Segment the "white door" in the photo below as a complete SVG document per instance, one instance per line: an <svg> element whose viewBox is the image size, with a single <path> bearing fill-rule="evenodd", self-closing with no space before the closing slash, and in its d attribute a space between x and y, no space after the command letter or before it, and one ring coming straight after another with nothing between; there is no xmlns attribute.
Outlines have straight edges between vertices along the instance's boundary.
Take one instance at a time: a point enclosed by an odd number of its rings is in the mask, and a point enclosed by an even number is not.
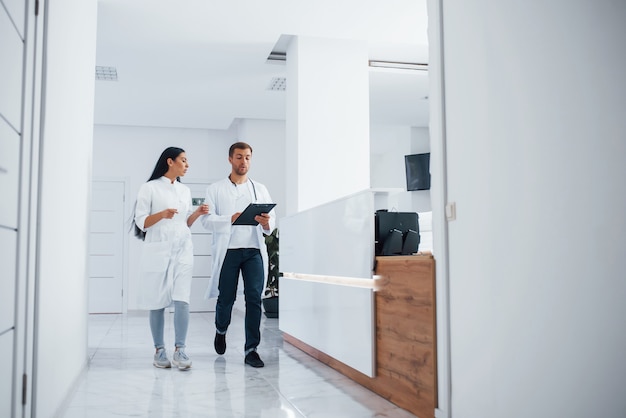
<svg viewBox="0 0 626 418"><path fill-rule="evenodd" d="M200 220L197 220L191 228L194 251L194 262L192 284L192 290L190 302L190 312L200 312L215 311L216 299L203 299L208 286L211 275L212 256L211 258L211 244L212 236L210 232L204 228ZM182 181L190 188L194 210L204 200L209 182L191 181Z"/></svg>
<svg viewBox="0 0 626 418"><path fill-rule="evenodd" d="M124 221L125 183L121 181L92 181L92 201L90 221L89 260L89 313L123 313L124 283L123 277L124 255Z"/></svg>

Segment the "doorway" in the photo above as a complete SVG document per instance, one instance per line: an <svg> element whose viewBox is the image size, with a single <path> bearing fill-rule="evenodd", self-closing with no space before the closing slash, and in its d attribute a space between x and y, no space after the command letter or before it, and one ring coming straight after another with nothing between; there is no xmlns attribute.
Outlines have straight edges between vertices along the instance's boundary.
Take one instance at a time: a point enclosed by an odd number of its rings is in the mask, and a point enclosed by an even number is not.
<svg viewBox="0 0 626 418"><path fill-rule="evenodd" d="M92 185L92 197L90 215L89 248L89 288L88 313L120 313L125 312L124 265L125 257L124 217L125 195L126 183L122 180L93 180Z"/></svg>

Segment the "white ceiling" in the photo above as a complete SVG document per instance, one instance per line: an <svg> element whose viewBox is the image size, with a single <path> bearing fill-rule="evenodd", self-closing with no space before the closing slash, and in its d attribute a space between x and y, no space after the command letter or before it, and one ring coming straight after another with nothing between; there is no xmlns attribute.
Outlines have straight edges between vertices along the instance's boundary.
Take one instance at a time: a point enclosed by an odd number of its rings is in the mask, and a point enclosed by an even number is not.
<svg viewBox="0 0 626 418"><path fill-rule="evenodd" d="M98 0L97 65L116 67L119 81L96 81L95 123L102 124L216 129L228 129L236 118L270 119L283 120L285 113L285 92L266 90L272 77L285 77L285 66L268 63L267 58L282 34L368 41L370 60L428 63L426 0L229 0L225 1L209 0ZM427 126L428 112L428 77L425 71L387 71L370 69L370 118L372 123L417 126ZM329 61L319 65L335 65Z"/></svg>

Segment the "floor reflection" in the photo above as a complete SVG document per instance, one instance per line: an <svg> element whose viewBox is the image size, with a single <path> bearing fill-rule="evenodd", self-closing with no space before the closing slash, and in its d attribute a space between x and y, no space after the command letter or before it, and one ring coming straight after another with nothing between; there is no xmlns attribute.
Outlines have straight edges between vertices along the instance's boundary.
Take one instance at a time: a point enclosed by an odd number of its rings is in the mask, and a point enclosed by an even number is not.
<svg viewBox="0 0 626 418"><path fill-rule="evenodd" d="M147 312L135 312L124 315L89 315L89 365L61 418L138 417L162 418L183 417L206 417L227 418L231 417L270 418L328 417L339 418L393 417L404 418L413 416L283 341L277 319L262 318L262 341L258 351L266 366L257 370L244 364L243 347L244 343L243 314L235 309L227 339L228 349L222 357L213 350L214 313L191 313L186 352L194 362L191 370L159 369L152 366L152 349ZM174 334L171 318L166 318L165 342L173 346ZM172 355L173 347L168 347L168 356Z"/></svg>

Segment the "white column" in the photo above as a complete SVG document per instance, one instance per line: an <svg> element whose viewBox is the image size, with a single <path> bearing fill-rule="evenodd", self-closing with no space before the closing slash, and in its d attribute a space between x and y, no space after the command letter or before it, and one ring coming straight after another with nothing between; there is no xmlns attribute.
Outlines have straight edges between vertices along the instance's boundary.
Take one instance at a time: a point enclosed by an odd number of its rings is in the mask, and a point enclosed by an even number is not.
<svg viewBox="0 0 626 418"><path fill-rule="evenodd" d="M366 189L370 187L369 146L369 93L367 44L361 41L326 39L306 37L294 37L287 50L286 180L287 200L287 213L294 213Z"/></svg>

